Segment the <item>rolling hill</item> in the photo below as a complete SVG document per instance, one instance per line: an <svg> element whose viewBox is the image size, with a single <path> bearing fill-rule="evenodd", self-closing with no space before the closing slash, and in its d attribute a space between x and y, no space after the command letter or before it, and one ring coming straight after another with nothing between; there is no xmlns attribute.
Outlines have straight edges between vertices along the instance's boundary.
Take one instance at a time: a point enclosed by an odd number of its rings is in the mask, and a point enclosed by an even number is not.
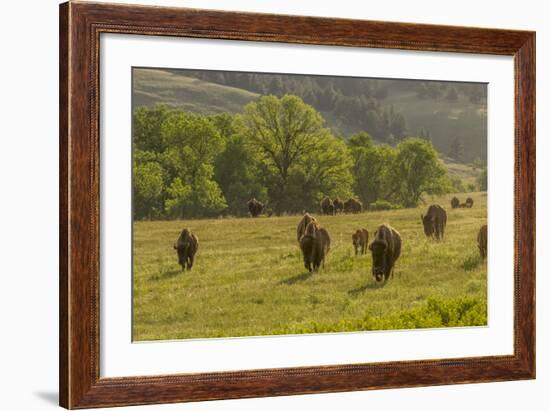
<svg viewBox="0 0 550 411"><path fill-rule="evenodd" d="M258 94L241 89L208 82L167 71L155 69L134 69L133 74L133 105L134 109L141 106L153 106L157 104L163 104L202 114L227 112L234 113L241 111L242 107L249 102L258 98Z"/></svg>

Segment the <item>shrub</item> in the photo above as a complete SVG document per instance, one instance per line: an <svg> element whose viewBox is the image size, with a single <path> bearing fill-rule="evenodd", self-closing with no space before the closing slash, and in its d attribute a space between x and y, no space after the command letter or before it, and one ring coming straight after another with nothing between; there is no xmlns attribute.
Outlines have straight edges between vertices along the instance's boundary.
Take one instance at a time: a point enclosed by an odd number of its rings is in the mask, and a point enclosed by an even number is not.
<svg viewBox="0 0 550 411"><path fill-rule="evenodd" d="M401 205L397 204L391 203L385 200L377 200L369 205L369 209L373 211L392 210L401 209L402 207Z"/></svg>
<svg viewBox="0 0 550 411"><path fill-rule="evenodd" d="M430 297L424 304L416 306L408 310L401 311L385 317L380 317L366 314L363 319L357 320L344 319L332 324L321 324L315 321L304 324L296 324L279 329L275 334L304 334L326 332L364 331L383 330L454 327L475 326L482 326L487 324L487 300L483 298L467 297L448 299Z"/></svg>

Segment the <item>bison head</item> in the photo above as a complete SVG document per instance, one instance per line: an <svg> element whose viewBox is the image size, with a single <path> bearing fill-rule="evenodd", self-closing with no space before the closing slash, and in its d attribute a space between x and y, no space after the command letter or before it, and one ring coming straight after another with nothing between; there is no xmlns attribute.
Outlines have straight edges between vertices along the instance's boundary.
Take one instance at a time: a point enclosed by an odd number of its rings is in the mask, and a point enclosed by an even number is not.
<svg viewBox="0 0 550 411"><path fill-rule="evenodd" d="M369 245L369 249L372 253L373 264L372 268L373 274L377 281L382 281L386 272L388 271L388 267L386 266L388 263L388 259L386 258L388 245L386 241L382 240L375 240Z"/></svg>
<svg viewBox="0 0 550 411"><path fill-rule="evenodd" d="M425 215L421 215L421 219L423 226L425 235L428 237L431 237L435 231L434 222L432 216L428 215L424 216Z"/></svg>

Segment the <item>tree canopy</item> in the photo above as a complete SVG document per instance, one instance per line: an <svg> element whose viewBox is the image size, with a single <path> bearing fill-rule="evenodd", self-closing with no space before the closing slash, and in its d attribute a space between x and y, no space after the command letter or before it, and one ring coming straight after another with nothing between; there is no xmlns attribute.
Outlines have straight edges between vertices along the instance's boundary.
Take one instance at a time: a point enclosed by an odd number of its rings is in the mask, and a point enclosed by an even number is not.
<svg viewBox="0 0 550 411"><path fill-rule="evenodd" d="M163 106L136 109L133 116L133 172L134 218L193 218L247 214L246 202L254 196L276 214L318 210L320 200L326 196L343 199L358 197L367 209L372 203L411 207L416 206L424 193L435 194L449 191L452 186L445 169L430 141L419 138L405 138L399 134L397 147L375 143L371 135L365 132L354 134L348 139L333 135L325 126L322 115L298 97L291 95L281 97L265 96L247 105L240 115L223 114L209 115L195 114ZM391 118L398 115L391 110L386 113L387 126L391 128ZM280 87L276 81L271 87Z"/></svg>

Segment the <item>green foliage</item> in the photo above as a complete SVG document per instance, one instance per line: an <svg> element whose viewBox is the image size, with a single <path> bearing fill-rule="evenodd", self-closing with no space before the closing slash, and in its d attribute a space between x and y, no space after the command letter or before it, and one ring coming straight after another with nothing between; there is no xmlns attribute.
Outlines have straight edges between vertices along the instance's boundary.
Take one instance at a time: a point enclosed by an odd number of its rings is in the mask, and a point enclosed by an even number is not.
<svg viewBox="0 0 550 411"><path fill-rule="evenodd" d="M337 192L348 194L351 190L352 179L349 169L351 162L344 144L332 136L329 130L323 128L323 118L319 113L296 96L285 95L281 99L274 96L264 96L258 102L248 103L239 119L239 126L243 136L259 158L271 205L278 214L287 211L299 211L312 208L321 196Z"/></svg>
<svg viewBox="0 0 550 411"><path fill-rule="evenodd" d="M171 217L176 218L214 215L227 207L218 184L213 180L214 172L214 161L218 152L222 150L225 143L213 120L203 116L169 109L163 106L158 106L152 109L140 108L134 112L134 180L134 219Z"/></svg>
<svg viewBox="0 0 550 411"><path fill-rule="evenodd" d="M392 169L391 178L392 195L396 201L406 207L415 207L421 199L423 193L434 194L443 194L451 191L450 182L446 170L433 147L428 141L418 138L408 138L399 144L396 148L396 153Z"/></svg>
<svg viewBox="0 0 550 411"><path fill-rule="evenodd" d="M297 326L283 327L277 330L272 334L305 334L329 332L338 332L407 329L477 326L487 325L487 303L476 298L466 297L451 299L445 299L430 297L426 302L420 306L408 310L404 310L382 317L371 314L365 315L363 319L358 320L350 319L344 319L334 323L320 323L315 321Z"/></svg>
<svg viewBox="0 0 550 411"><path fill-rule="evenodd" d="M137 218L150 218L157 217L162 214L162 196L164 189L164 183L165 173L162 167L157 162L144 162L146 163L135 164L133 170L133 199L134 213Z"/></svg>
<svg viewBox="0 0 550 411"><path fill-rule="evenodd" d="M478 178L479 189L482 191L487 191L487 168L483 168Z"/></svg>
<svg viewBox="0 0 550 411"><path fill-rule="evenodd" d="M401 209L403 207L402 206L398 204L390 203L389 201L383 200L378 200L374 202L369 204L368 209L372 211L393 210Z"/></svg>
<svg viewBox="0 0 550 411"><path fill-rule="evenodd" d="M473 253L475 254L468 255L464 260L462 266L465 271L471 271L475 269L482 263L482 259L478 253Z"/></svg>
<svg viewBox="0 0 550 411"><path fill-rule="evenodd" d="M450 178L450 180L452 187L452 192L457 193L462 193L468 191L474 191L474 188L467 190L461 178L454 176Z"/></svg>
<svg viewBox="0 0 550 411"><path fill-rule="evenodd" d="M321 199L326 196L345 199L358 196L363 204L383 207L389 204L410 207L416 206L424 193L433 195L451 191L453 186L430 141L423 139L405 138L396 147L375 144L373 138L366 132L354 134L347 141L334 135L323 126L323 116L296 96L286 95L282 97L267 96L247 105L241 115L233 116L226 113L207 116L157 106L151 109L139 108L134 114L134 188L136 201L135 218L191 218L215 216L221 213L238 216L247 214L246 203L252 196L269 205L277 214L317 210ZM392 133L392 122L398 115L391 109L383 116L385 127ZM453 182L455 192L465 190L456 178ZM149 171L153 174L149 177L144 175Z"/></svg>
<svg viewBox="0 0 550 411"><path fill-rule="evenodd" d="M376 146L371 137L366 133L359 133L350 137L348 143L353 159L353 167L352 172L355 180L354 191L359 197L363 204L370 204L380 199L386 198L389 193L389 180L395 156L395 150L388 146L384 145Z"/></svg>

